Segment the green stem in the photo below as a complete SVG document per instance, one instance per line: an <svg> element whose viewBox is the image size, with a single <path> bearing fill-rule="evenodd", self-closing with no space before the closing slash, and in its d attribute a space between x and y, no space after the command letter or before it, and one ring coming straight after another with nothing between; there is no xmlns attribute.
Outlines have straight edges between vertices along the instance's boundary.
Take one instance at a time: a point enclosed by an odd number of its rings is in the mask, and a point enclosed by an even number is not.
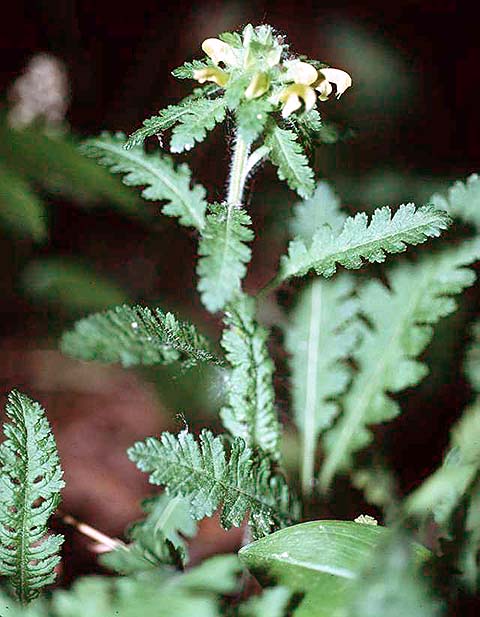
<svg viewBox="0 0 480 617"><path fill-rule="evenodd" d="M280 271L271 279L267 283L257 294L256 298L262 298L268 295L280 286L284 280L284 278Z"/></svg>
<svg viewBox="0 0 480 617"><path fill-rule="evenodd" d="M232 159L232 164L230 172L227 199L228 207L238 207L242 205L243 197L247 175L247 166L250 149L250 144L243 140L238 131L237 131Z"/></svg>

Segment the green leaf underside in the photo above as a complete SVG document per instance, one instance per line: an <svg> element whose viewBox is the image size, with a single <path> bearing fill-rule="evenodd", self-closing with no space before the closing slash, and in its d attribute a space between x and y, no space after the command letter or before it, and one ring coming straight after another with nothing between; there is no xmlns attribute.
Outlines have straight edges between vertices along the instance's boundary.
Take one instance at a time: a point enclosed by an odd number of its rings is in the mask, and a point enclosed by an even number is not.
<svg viewBox="0 0 480 617"><path fill-rule="evenodd" d="M191 189L191 173L187 165L183 163L175 167L172 160L169 156L157 153L147 154L140 145L125 149L125 136L120 133L115 135L103 134L98 138L86 140L81 148L87 156L97 159L99 163L109 168L111 172L125 174L123 181L127 186L145 186L141 194L144 199L152 201L166 201L162 209L162 213L168 216L177 217L182 225L194 227L201 230L204 224L206 205L205 197L206 193L204 188L196 183Z"/></svg>
<svg viewBox="0 0 480 617"><path fill-rule="evenodd" d="M224 120L226 111L226 101L222 98L209 99L205 98L200 98L188 102L187 113L179 115L178 122L173 129L171 138L170 147L171 152L178 153L191 150L196 144L204 140L208 132L212 130L216 125Z"/></svg>
<svg viewBox="0 0 480 617"><path fill-rule="evenodd" d="M290 188L295 191L302 197L307 198L312 194L315 186L314 181L314 175L313 171L309 165L308 160L301 145L297 140L296 134L291 130L279 128L278 126L274 125L269 132L265 140L265 144L269 149L269 156L270 160L278 169L278 176L280 180L285 180Z"/></svg>
<svg viewBox="0 0 480 617"><path fill-rule="evenodd" d="M180 495L189 501L191 514L196 521L209 517L221 506L221 524L226 529L240 526L247 516L255 537L260 537L269 533L275 528L290 524L296 515L295 508L284 479L272 474L268 458L258 459L239 437L233 440L228 457L222 438L216 437L209 430L202 430L198 442L188 431L182 431L177 436L163 432L161 439L149 438L144 442L137 442L128 452L129 457L141 471L150 472L150 483L164 485L171 496Z"/></svg>
<svg viewBox="0 0 480 617"><path fill-rule="evenodd" d="M283 280L293 276L303 276L313 269L317 274L329 277L335 273L337 264L349 269L359 269L363 264L363 260L371 262L384 262L387 253L398 253L406 250L408 244L415 245L425 242L428 238L437 237L448 226L450 219L444 211L428 206L417 208L412 204L399 206L393 217L390 208L386 207L376 209L369 224L367 213L359 213L354 217L347 218L340 233L336 232L326 225L317 230L309 247L300 238L290 242L288 255L283 257L281 263Z"/></svg>
<svg viewBox="0 0 480 617"><path fill-rule="evenodd" d="M101 313L94 314L77 322L72 330L63 334L61 341L61 348L64 353L81 360L95 360L107 363L120 363L124 366L166 364L177 362L188 368L200 362L219 364L219 360L210 352L207 340L199 334L194 326L185 322L178 321L172 313L164 313L159 309L150 309L145 307L123 305Z"/></svg>
<svg viewBox="0 0 480 617"><path fill-rule="evenodd" d="M54 438L44 412L40 405L17 391L12 391L7 399L6 414L10 422L4 425L5 440L0 447L0 575L7 576L21 602L28 602L37 596L41 588L52 583L56 578L55 568L60 560L58 553L63 541L63 535L48 535L47 521L56 509L60 500L60 491L64 485L59 459Z"/></svg>
<svg viewBox="0 0 480 617"><path fill-rule="evenodd" d="M54 305L59 305L72 311L96 311L120 304L128 300L126 293L112 281L96 272L89 264L63 256L61 257L46 257L30 262L22 273L22 287L27 295L38 301Z"/></svg>
<svg viewBox="0 0 480 617"><path fill-rule="evenodd" d="M27 182L19 175L0 164L0 222L16 235L22 237L30 237L34 240L39 241L45 240L47 235L46 212L44 204L31 189Z"/></svg>
<svg viewBox="0 0 480 617"><path fill-rule="evenodd" d="M192 538L196 532L196 524L190 515L187 502L180 497L171 498L165 494L155 497L147 500L141 505L148 516L144 520L136 522L128 531L128 536L131 542L101 556L100 560L103 565L121 574L131 574L157 568L163 565L178 565L174 560L184 563L188 561L187 547L184 538Z"/></svg>
<svg viewBox="0 0 480 617"><path fill-rule="evenodd" d="M476 321L472 328L472 332L473 340L468 350L465 365L465 373L473 389L480 395L480 321Z"/></svg>
<svg viewBox="0 0 480 617"><path fill-rule="evenodd" d="M316 231L325 225L329 225L332 230L336 235L340 234L347 216L340 208L340 201L328 183L322 181L318 183L314 193L312 197L296 204L294 208L294 213L289 225L292 236L301 240L306 244L311 243Z"/></svg>
<svg viewBox="0 0 480 617"><path fill-rule="evenodd" d="M449 189L446 197L439 194L434 194L430 201L437 208L446 210L452 216L460 219L474 226L480 231L480 179L478 174L472 174L465 183L458 181Z"/></svg>
<svg viewBox="0 0 480 617"><path fill-rule="evenodd" d="M246 273L246 266L251 256L251 249L245 244L253 240L253 231L249 228L251 220L246 211L241 208L224 204L213 204L209 210L199 246L200 259L197 268L197 273L199 277L198 289L203 303L208 310L213 313L222 309L237 295L241 288L241 281Z"/></svg>
<svg viewBox="0 0 480 617"><path fill-rule="evenodd" d="M280 456L280 428L275 408L273 382L274 365L268 353L267 345L268 331L255 322L255 303L253 299L242 295L238 300L227 307L225 322L227 327L224 331L221 343L226 353L226 357L232 368L227 384L227 405L221 411L222 423L233 436L241 437L250 448L259 448L276 460Z"/></svg>
<svg viewBox="0 0 480 617"><path fill-rule="evenodd" d="M346 604L349 592L364 567L371 559L378 546L391 536L392 531L383 527L345 521L326 520L303 523L281 530L242 548L239 553L240 559L258 579L262 585L281 584L294 591L303 593L305 596L294 617L330 617ZM416 560L420 563L428 557L428 551L419 545L415 545Z"/></svg>
<svg viewBox="0 0 480 617"><path fill-rule="evenodd" d="M354 288L353 280L345 274L331 281L315 280L302 291L290 322L286 331L286 348L290 355L293 407L295 423L301 433L305 489L313 478L316 448L319 434L329 427L339 412L338 397L343 394L351 380L352 369L348 362L359 340L361 329L358 319L359 303L352 295Z"/></svg>
<svg viewBox="0 0 480 617"><path fill-rule="evenodd" d="M233 555L219 555L208 560L184 573L178 573L171 569L160 569L135 577L107 577L91 576L80 579L68 590L59 590L54 593L51 605L52 609L51 617L132 617L140 615L144 617L219 617L220 611L219 601L223 595L234 593L237 587L238 559Z"/></svg>
<svg viewBox="0 0 480 617"><path fill-rule="evenodd" d="M397 416L400 412L399 404L388 395L418 384L428 372L426 365L416 359L428 345L433 335L432 326L443 317L455 311L457 306L452 296L460 293L475 281L475 273L466 267L480 258L480 240L466 242L458 247L419 260L416 264L405 263L398 266L387 276L390 290L378 281L369 281L360 291L360 309L372 326L365 330L363 340L354 357L359 370L343 402L344 411L336 425L324 435L327 454L321 472L321 484L325 489L339 470L351 465L351 454L370 444L371 434L366 425L387 421Z"/></svg>

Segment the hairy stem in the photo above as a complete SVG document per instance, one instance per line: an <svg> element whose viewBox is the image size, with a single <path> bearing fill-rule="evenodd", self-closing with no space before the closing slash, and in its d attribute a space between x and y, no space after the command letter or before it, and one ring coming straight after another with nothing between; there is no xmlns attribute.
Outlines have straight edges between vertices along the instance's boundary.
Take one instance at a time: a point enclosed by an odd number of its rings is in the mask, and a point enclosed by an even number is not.
<svg viewBox="0 0 480 617"><path fill-rule="evenodd" d="M229 208L241 206L242 202L246 179L248 174L247 170L248 158L250 150L250 144L244 141L237 131L233 153L228 187L227 200Z"/></svg>

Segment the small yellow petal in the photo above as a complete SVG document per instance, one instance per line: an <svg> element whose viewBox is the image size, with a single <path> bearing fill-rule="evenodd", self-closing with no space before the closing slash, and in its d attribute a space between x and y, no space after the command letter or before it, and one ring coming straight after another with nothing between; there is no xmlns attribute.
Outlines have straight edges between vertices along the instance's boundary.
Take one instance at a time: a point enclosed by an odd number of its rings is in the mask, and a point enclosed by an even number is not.
<svg viewBox="0 0 480 617"><path fill-rule="evenodd" d="M305 62L300 61L292 66L292 76L295 83L304 85L309 86L317 80L318 76L317 70L311 65Z"/></svg>
<svg viewBox="0 0 480 617"><path fill-rule="evenodd" d="M227 65L232 65L236 64L236 56L233 48L228 44L216 38L208 38L202 44L202 49L211 59L217 66L221 61Z"/></svg>
<svg viewBox="0 0 480 617"><path fill-rule="evenodd" d="M229 77L228 73L219 68L215 67L207 67L207 68L195 70L193 76L198 82L202 84L208 81L215 83L220 86L223 87L228 83Z"/></svg>
<svg viewBox="0 0 480 617"><path fill-rule="evenodd" d="M338 99L352 84L352 79L350 75L346 72L342 70L333 68L325 68L320 70L320 72L325 78L329 82L335 84L336 88L336 95Z"/></svg>
<svg viewBox="0 0 480 617"><path fill-rule="evenodd" d="M316 105L316 93L312 87L302 84L293 84L287 87L279 94L279 101L285 104L282 112L282 116L287 117L294 111L296 111L301 105L302 99L308 112L310 110Z"/></svg>
<svg viewBox="0 0 480 617"><path fill-rule="evenodd" d="M257 72L252 78L249 85L245 91L245 97L248 99L252 99L257 98L261 96L268 91L270 84L270 80L267 74L262 72Z"/></svg>
<svg viewBox="0 0 480 617"><path fill-rule="evenodd" d="M332 92L333 89L331 84L330 83L327 79L323 79L319 84L315 86L315 88L319 93L319 99L322 101L326 101Z"/></svg>
<svg viewBox="0 0 480 617"><path fill-rule="evenodd" d="M297 94L291 93L287 98L282 111L282 118L286 118L292 113L299 109L301 106L301 101Z"/></svg>

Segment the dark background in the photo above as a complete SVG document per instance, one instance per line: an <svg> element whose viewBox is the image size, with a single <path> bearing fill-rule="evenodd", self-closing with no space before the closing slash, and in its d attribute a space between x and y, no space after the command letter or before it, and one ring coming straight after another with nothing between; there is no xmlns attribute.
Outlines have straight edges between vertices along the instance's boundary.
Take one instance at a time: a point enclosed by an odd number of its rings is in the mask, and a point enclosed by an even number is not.
<svg viewBox="0 0 480 617"><path fill-rule="evenodd" d="M185 60L201 54L200 45L205 38L251 23L268 23L287 35L294 50L351 72L355 85L337 102L327 103L321 110L325 117L352 128L350 141L328 146L316 156L319 175L337 179L348 206L394 204L429 193L430 187L480 170L480 123L478 87L478 25L467 2L442 1L276 2L162 2L147 0L126 3L101 1L32 0L10 5L0 27L0 92L4 93L35 52L47 51L61 58L68 68L73 96L68 118L73 132L87 137L104 129L132 132L144 119L187 93L191 84L176 82L169 72ZM56 311L28 302L19 291L14 270L33 257L82 255L125 288L133 299L161 304L199 317L214 333L218 322L203 315L194 291L195 239L168 220L148 229L105 208L90 213L58 197L51 202L49 243L40 247L1 236L2 336L4 388L21 385L47 405L58 435L70 488L64 506L110 534L120 534L124 524L138 513L137 501L147 490L122 453L135 440L172 424L174 413L162 398L162 392L145 380L116 369L81 368L54 352L59 319ZM439 366L438 378L428 381L421 395L405 395L405 414L385 437L405 491L440 461L450 425L470 395L458 367L467 332L466 325L477 311L478 294L468 294L460 316L451 322L450 336L441 333L435 344L440 357L446 348L455 369ZM268 279L281 246L275 240L275 213L261 197L263 191L288 204L296 199L285 191L280 196L268 192L275 173L265 167L257 181L251 204L257 230L266 222L272 231L259 241L247 287L253 290ZM225 134L221 129L193 153L191 165L213 199L222 199L229 145L222 150ZM218 550L220 539L208 529L200 553ZM388 203L375 187L387 176L394 194ZM364 196L378 195L378 203L363 204ZM351 189L353 179L357 179L363 190ZM62 314L61 323L68 323L72 316Z"/></svg>

